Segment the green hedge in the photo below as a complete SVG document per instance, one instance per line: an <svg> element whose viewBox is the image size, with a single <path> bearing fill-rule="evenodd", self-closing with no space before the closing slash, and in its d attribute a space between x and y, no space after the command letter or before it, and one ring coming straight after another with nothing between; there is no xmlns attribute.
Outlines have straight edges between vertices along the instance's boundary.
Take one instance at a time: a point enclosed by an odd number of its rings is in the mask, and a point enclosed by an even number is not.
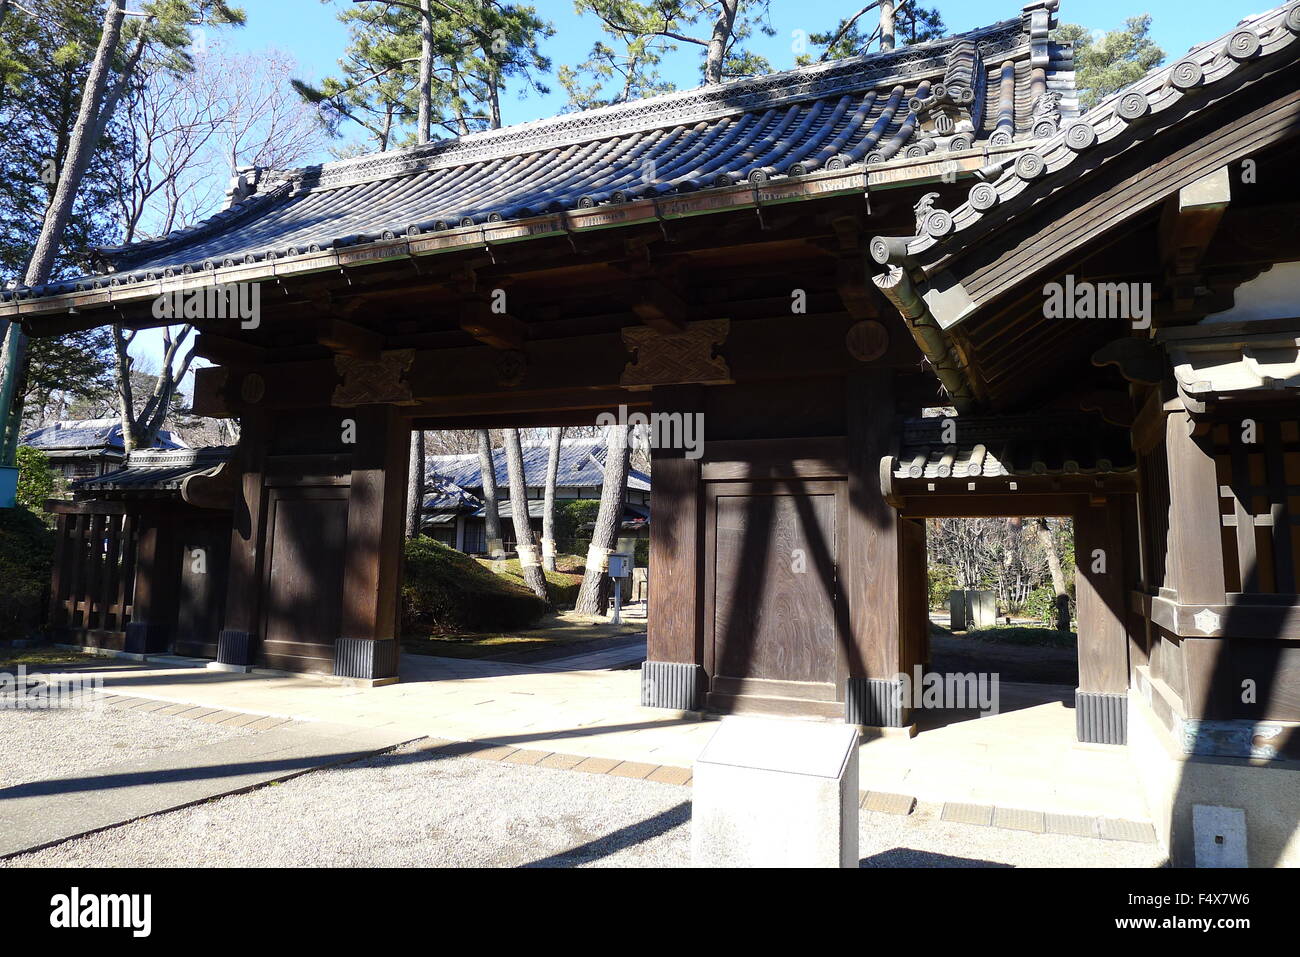
<svg viewBox="0 0 1300 957"><path fill-rule="evenodd" d="M464 631L498 631L530 626L546 612L548 605L523 586L502 575L494 574L473 558L426 536L406 541L403 593L403 634L409 636L452 633Z"/></svg>
<svg viewBox="0 0 1300 957"><path fill-rule="evenodd" d="M38 515L23 506L0 510L0 640L27 638L38 630L44 618L48 600L53 550L53 535Z"/></svg>
<svg viewBox="0 0 1300 957"><path fill-rule="evenodd" d="M574 500L557 500L555 507L555 535L558 549L578 555L585 556L591 541L591 530L583 530L583 526L591 525L595 522L599 509L599 501L592 499L578 499Z"/></svg>

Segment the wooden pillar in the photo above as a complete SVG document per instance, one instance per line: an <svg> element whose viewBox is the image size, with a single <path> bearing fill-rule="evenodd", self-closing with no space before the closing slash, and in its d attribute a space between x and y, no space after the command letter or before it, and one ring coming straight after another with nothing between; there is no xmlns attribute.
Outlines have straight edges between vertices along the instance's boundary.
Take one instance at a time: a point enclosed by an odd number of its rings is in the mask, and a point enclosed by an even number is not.
<svg viewBox="0 0 1300 957"><path fill-rule="evenodd" d="M683 449L656 449L652 451L651 525L650 540L647 659L642 668L641 705L694 711L700 709L704 686L701 610L704 548L701 513L702 490L700 459L686 457ZM655 412L691 414L701 411L702 391L699 387L655 389L654 406Z"/></svg>
<svg viewBox="0 0 1300 957"><path fill-rule="evenodd" d="M180 546L175 534L175 517L149 510L140 516L136 554L132 618L125 630L124 651L137 654L161 653L168 650L175 630L180 576ZM92 553L102 549L102 543L91 540ZM89 604L94 591L88 591L87 622L90 618Z"/></svg>
<svg viewBox="0 0 1300 957"><path fill-rule="evenodd" d="M1128 587L1125 571L1125 534L1136 534L1133 522L1126 523L1123 497L1110 497L1074 515L1075 534L1079 685L1076 691L1076 728L1079 741L1113 744L1126 744L1127 689L1129 680L1127 618Z"/></svg>
<svg viewBox="0 0 1300 957"><path fill-rule="evenodd" d="M65 513L59 513L56 518L55 553L52 565L52 574L48 626L51 634L56 640L60 640L66 627L70 623L65 600L65 589L69 580L67 567L70 553L69 542L70 533L76 518Z"/></svg>
<svg viewBox="0 0 1300 957"><path fill-rule="evenodd" d="M353 457L349 492L340 633L335 652L335 674L343 677L381 682L397 680L399 653L398 641L400 585L404 545L406 488L411 436L410 424L395 406L372 406L355 409L356 445Z"/></svg>
<svg viewBox="0 0 1300 957"><path fill-rule="evenodd" d="M265 506L264 471L270 435L266 414L259 411L248 411L241 418L241 436L232 463L237 471L232 516L232 527L224 622L218 637L217 665L245 669L252 665L260 632L263 583L263 565L265 538Z"/></svg>
<svg viewBox="0 0 1300 957"><path fill-rule="evenodd" d="M1169 513L1170 545L1167 560L1166 586L1174 588L1180 604L1219 605L1225 601L1222 537L1217 478L1214 458L1191 433L1190 417L1184 412L1169 414L1166 419L1166 445L1169 479L1170 509Z"/></svg>
<svg viewBox="0 0 1300 957"><path fill-rule="evenodd" d="M849 507L846 532L845 567L840 569L841 594L848 611L846 722L871 726L905 726L909 721L899 695L903 648L900 605L901 521L895 509L885 501L880 485L880 460L892 449L896 426L892 370L877 369L849 377L847 384L848 491Z"/></svg>

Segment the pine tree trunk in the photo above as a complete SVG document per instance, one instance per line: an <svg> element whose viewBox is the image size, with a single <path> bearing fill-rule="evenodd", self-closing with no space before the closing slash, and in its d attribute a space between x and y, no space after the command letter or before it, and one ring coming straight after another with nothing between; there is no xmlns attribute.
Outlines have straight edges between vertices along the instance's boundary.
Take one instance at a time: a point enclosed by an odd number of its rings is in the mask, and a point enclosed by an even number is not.
<svg viewBox="0 0 1300 957"><path fill-rule="evenodd" d="M563 428L551 428L549 438L549 448L548 463L544 491L542 538L542 560L544 571L556 571L556 545L554 537L555 501L559 460L563 434Z"/></svg>
<svg viewBox="0 0 1300 957"><path fill-rule="evenodd" d="M46 210L43 225L24 277L24 285L37 286L46 282L52 270L63 232L71 215L77 192L104 125L98 114L120 35L124 14L123 0L108 0L100 41L86 81L80 106L54 196ZM19 383L26 378L27 354L27 337L15 323L7 339L3 369L4 381L0 389L0 408L3 412L5 429L0 430L0 463L12 462L21 426L23 402ZM102 105L106 112L116 105L116 99Z"/></svg>
<svg viewBox="0 0 1300 957"><path fill-rule="evenodd" d="M494 559L502 557L503 553L494 463L492 454L490 433L485 429L478 430L480 464L485 504L485 520L486 544L489 556Z"/></svg>
<svg viewBox="0 0 1300 957"><path fill-rule="evenodd" d="M1037 523L1037 535L1046 553L1054 590L1057 597L1055 613L1056 619L1055 626L1057 631L1069 632L1068 591L1056 545L1055 536L1046 518L1038 518Z"/></svg>
<svg viewBox="0 0 1300 957"><path fill-rule="evenodd" d="M521 573L527 586L540 598L548 600L546 581L537 554L529 518L526 480L518 429L503 429L503 436L510 489L511 512L516 538L516 549L521 567Z"/></svg>
<svg viewBox="0 0 1300 957"><path fill-rule="evenodd" d="M425 436L423 430L416 430L409 453L406 512L406 538L411 539L418 537L422 533L423 501L425 490L424 476L425 460Z"/></svg>
<svg viewBox="0 0 1300 957"><path fill-rule="evenodd" d="M726 53L726 46L732 35L735 19L737 15L739 0L722 0L718 17L714 25L706 53L705 76L705 84L717 84L722 82Z"/></svg>
<svg viewBox="0 0 1300 957"><path fill-rule="evenodd" d="M591 544L588 551L584 576L575 608L579 614L594 616L604 614L601 592L608 565L608 556L615 546L622 518L624 494L629 465L628 430L626 426L611 426L608 430L606 459L604 465L601 496Z"/></svg>
<svg viewBox="0 0 1300 957"><path fill-rule="evenodd" d="M421 46L419 69L419 100L416 139L417 145L429 142L432 112L433 34L433 23L429 0L420 0Z"/></svg>

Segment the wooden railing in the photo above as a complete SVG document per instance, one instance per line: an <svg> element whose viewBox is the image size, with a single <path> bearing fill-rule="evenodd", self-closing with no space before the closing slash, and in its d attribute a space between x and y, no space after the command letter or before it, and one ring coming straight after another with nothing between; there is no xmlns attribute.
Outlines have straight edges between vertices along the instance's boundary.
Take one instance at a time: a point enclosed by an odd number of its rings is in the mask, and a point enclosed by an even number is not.
<svg viewBox="0 0 1300 957"><path fill-rule="evenodd" d="M122 502L107 501L73 502L51 500L46 509L57 516L57 535L51 586L50 629L56 641L88 646L121 648L126 625L131 619L137 543L137 517L128 513Z"/></svg>

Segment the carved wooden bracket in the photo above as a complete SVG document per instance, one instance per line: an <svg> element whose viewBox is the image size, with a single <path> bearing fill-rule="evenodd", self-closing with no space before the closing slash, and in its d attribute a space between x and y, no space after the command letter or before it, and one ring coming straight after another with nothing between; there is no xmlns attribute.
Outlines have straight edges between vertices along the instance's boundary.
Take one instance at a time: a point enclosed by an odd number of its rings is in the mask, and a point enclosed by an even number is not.
<svg viewBox="0 0 1300 957"><path fill-rule="evenodd" d="M684 331L672 334L664 334L648 327L630 327L622 330L624 345L636 355L625 367L620 380L621 385L631 388L690 383L724 384L733 381L726 359L715 354L715 347L724 344L729 332L729 319L715 319L688 323Z"/></svg>
<svg viewBox="0 0 1300 957"><path fill-rule="evenodd" d="M335 388L331 404L338 407L349 407L376 404L417 405L406 378L416 354L414 349L383 351L377 361L342 355L335 355L335 368L343 381Z"/></svg>

